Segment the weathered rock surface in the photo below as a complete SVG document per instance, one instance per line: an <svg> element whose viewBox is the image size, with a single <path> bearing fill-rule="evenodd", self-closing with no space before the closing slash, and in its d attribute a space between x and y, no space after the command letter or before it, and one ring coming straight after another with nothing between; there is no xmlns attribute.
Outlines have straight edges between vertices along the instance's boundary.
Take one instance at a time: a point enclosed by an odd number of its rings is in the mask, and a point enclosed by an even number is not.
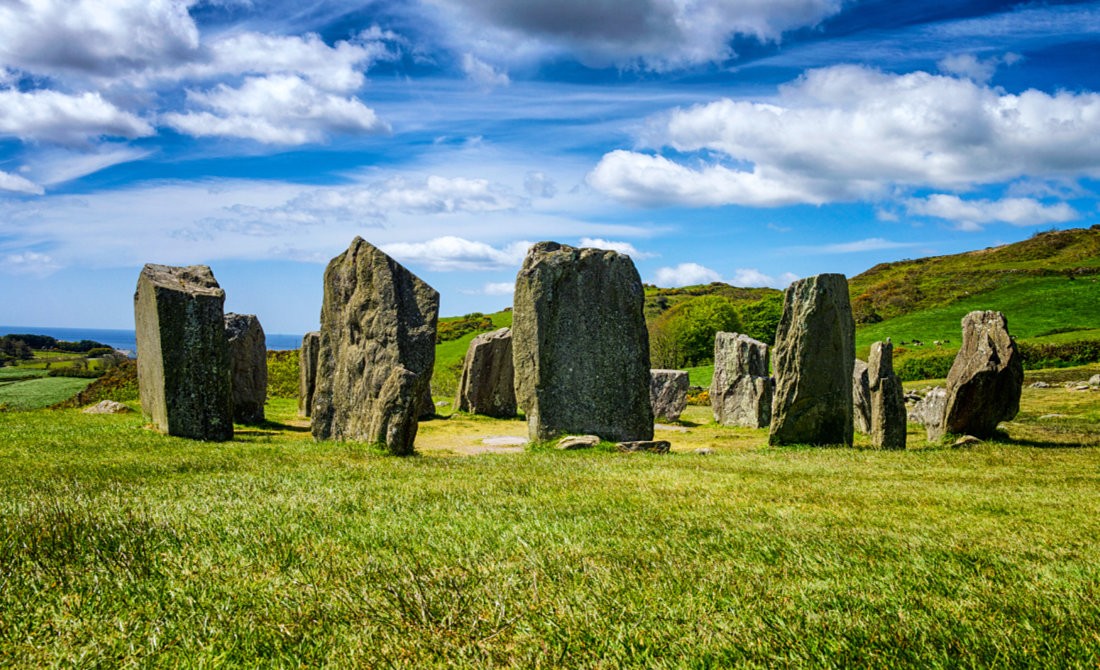
<svg viewBox="0 0 1100 670"><path fill-rule="evenodd" d="M785 292L783 313L777 330L775 357L776 388L769 441L772 445L795 444L853 444L852 376L854 367L854 326L846 279L841 274L822 274L794 282Z"/></svg>
<svg viewBox="0 0 1100 670"><path fill-rule="evenodd" d="M653 438L653 418L649 395L649 345L643 310L644 295L640 278L630 258L613 251L565 246L554 242L539 242L530 249L517 276L512 323L516 400L526 416L531 441L542 441L564 433L592 433L612 442Z"/></svg>
<svg viewBox="0 0 1100 670"><path fill-rule="evenodd" d="M299 357L299 385L298 412L299 416L309 418L312 414L313 395L315 391L319 351L320 347L320 331L314 331L304 334Z"/></svg>
<svg viewBox="0 0 1100 670"><path fill-rule="evenodd" d="M768 426L771 420L774 385L774 380L769 377L769 357L767 345L744 334L720 332L715 336L714 353L714 372L709 392L712 411L717 422L723 425L758 428Z"/></svg>
<svg viewBox="0 0 1100 670"><path fill-rule="evenodd" d="M266 340L261 324L256 316L227 313L224 317L226 339L229 345L233 415L235 421L241 423L259 423L264 421L264 408L267 392L267 363Z"/></svg>
<svg viewBox="0 0 1100 670"><path fill-rule="evenodd" d="M854 365L852 382L853 386L853 418L855 431L864 434L871 434L871 393L868 375L868 366L866 362L856 359Z"/></svg>
<svg viewBox="0 0 1100 670"><path fill-rule="evenodd" d="M130 408L124 404L113 400L103 400L96 404L85 408L82 412L88 414L123 414L133 412Z"/></svg>
<svg viewBox="0 0 1100 670"><path fill-rule="evenodd" d="M671 445L669 441L661 440L642 440L640 441L634 441L620 442L616 444L616 448L620 452L628 453L633 452L648 452L652 453L665 454L669 453Z"/></svg>
<svg viewBox="0 0 1100 670"><path fill-rule="evenodd" d="M1093 387L1100 387L1100 374L1095 374L1088 380L1088 384Z"/></svg>
<svg viewBox="0 0 1100 670"><path fill-rule="evenodd" d="M331 261L325 271L320 343L312 416L312 432L316 439L356 440L383 445L391 454L412 454L420 413L430 382L434 361L439 302L439 293L383 252L357 236L346 251Z"/></svg>
<svg viewBox="0 0 1100 670"><path fill-rule="evenodd" d="M937 441L944 435L942 426L947 396L946 388L936 387L930 390L918 401L911 406L908 411L908 419L925 427L928 441Z"/></svg>
<svg viewBox="0 0 1100 670"><path fill-rule="evenodd" d="M983 439L991 437L1000 422L1010 420L1018 414L1023 382L1023 370L1022 359L1008 331L1007 322L1003 314L993 311L974 311L965 316L962 321L963 336L961 346L946 380L947 397L942 430L947 433L971 435ZM933 436L930 432L930 439L939 439L943 434Z"/></svg>
<svg viewBox="0 0 1100 670"><path fill-rule="evenodd" d="M903 386L899 377L893 372L892 359L893 348L891 341L872 343L867 369L871 410L871 441L873 446L884 449L904 449L906 445L907 417Z"/></svg>
<svg viewBox="0 0 1100 670"><path fill-rule="evenodd" d="M689 386L689 376L686 371L661 369L650 370L650 402L655 418L670 421L677 421L687 405L687 393Z"/></svg>
<svg viewBox="0 0 1100 670"><path fill-rule="evenodd" d="M599 444L601 437L594 435L572 435L562 437L556 444L556 448L560 450L573 450L591 448Z"/></svg>
<svg viewBox="0 0 1100 670"><path fill-rule="evenodd" d="M135 326L138 351L138 378L142 409L159 431L175 436L211 441L229 441L233 435L229 352L224 323L224 294L208 266L179 267L147 264L140 273L135 294Z"/></svg>
<svg viewBox="0 0 1100 670"><path fill-rule="evenodd" d="M455 406L457 410L498 418L507 418L515 416L517 407L514 386L512 335L510 328L502 328L493 332L480 334L472 340L466 353Z"/></svg>

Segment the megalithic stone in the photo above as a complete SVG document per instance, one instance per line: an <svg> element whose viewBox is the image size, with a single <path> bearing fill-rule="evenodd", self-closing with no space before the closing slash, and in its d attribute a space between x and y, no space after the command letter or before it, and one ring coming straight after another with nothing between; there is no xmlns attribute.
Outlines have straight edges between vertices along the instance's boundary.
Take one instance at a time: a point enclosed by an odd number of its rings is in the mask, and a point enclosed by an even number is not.
<svg viewBox="0 0 1100 670"><path fill-rule="evenodd" d="M778 326L774 354L776 388L769 444L851 445L853 440L852 376L854 367L854 326L846 278L839 274L822 274L793 282L786 290L782 315Z"/></svg>
<svg viewBox="0 0 1100 670"><path fill-rule="evenodd" d="M320 341L320 331L310 331L304 336L299 354L299 380L298 413L300 417L307 418L312 415L312 409L313 397L315 389Z"/></svg>
<svg viewBox="0 0 1100 670"><path fill-rule="evenodd" d="M507 418L515 416L517 408L514 385L512 333L510 328L502 328L492 332L479 334L471 342L466 354L455 404L456 410L499 418Z"/></svg>
<svg viewBox="0 0 1100 670"><path fill-rule="evenodd" d="M394 455L412 454L424 397L429 390L434 360L440 294L385 253L357 236L348 249L330 262L325 272L317 377L312 409L312 432L316 440L355 440L383 446Z"/></svg>
<svg viewBox="0 0 1100 670"><path fill-rule="evenodd" d="M572 247L552 242L540 242L531 247L517 276L512 321L516 400L526 415L530 440L547 440L563 434L595 434L607 441L651 440L654 428L649 395L649 345L643 310L644 295L641 280L630 258L614 251Z"/></svg>
<svg viewBox="0 0 1100 670"><path fill-rule="evenodd" d="M853 409L854 431L864 434L871 434L871 394L867 363L856 358L854 365L852 381L853 387Z"/></svg>
<svg viewBox="0 0 1100 670"><path fill-rule="evenodd" d="M231 389L234 421L241 423L259 423L264 421L264 408L267 392L267 362L266 337L257 316L228 313L225 316L225 330L230 353Z"/></svg>
<svg viewBox="0 0 1100 670"><path fill-rule="evenodd" d="M873 446L885 449L904 449L906 445L907 432L907 414L902 383L899 377L894 373L892 363L892 344L889 339L885 342L876 342L872 344L867 368L867 374L871 399L871 441Z"/></svg>
<svg viewBox="0 0 1100 670"><path fill-rule="evenodd" d="M712 409L716 422L722 425L758 428L770 425L773 399L774 382L769 375L769 357L767 344L743 334L724 332L718 332L715 337L714 352L714 372L709 394Z"/></svg>
<svg viewBox="0 0 1100 670"><path fill-rule="evenodd" d="M175 436L211 441L225 441L233 438L229 351L224 324L224 294L207 265L181 267L147 264L140 273L135 294L135 326L138 351L138 383L143 412L150 417L157 430Z"/></svg>
<svg viewBox="0 0 1100 670"><path fill-rule="evenodd" d="M687 405L687 394L690 383L688 372L679 370L653 369L650 373L650 400L655 418L670 421L678 420Z"/></svg>

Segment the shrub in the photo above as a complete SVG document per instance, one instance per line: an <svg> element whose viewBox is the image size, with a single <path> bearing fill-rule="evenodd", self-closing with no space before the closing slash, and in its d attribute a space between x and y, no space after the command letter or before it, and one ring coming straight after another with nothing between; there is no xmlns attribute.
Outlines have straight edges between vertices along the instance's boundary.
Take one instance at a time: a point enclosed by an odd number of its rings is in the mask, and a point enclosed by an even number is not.
<svg viewBox="0 0 1100 670"><path fill-rule="evenodd" d="M284 398L297 399L299 392L299 350L287 350L283 351L267 351L268 380L267 395L270 398Z"/></svg>
<svg viewBox="0 0 1100 670"><path fill-rule="evenodd" d="M705 389L700 390L690 390L687 395L687 405L704 406L710 406L709 390Z"/></svg>
<svg viewBox="0 0 1100 670"><path fill-rule="evenodd" d="M53 408L61 408L82 407L107 399L121 402L138 399L139 395L136 361L128 359L109 370L82 391L70 399L54 405Z"/></svg>
<svg viewBox="0 0 1100 670"><path fill-rule="evenodd" d="M915 355L905 356L895 361L895 372L902 381L915 381L929 379L941 379L947 376L956 356L956 352L950 351L942 351L921 355Z"/></svg>
<svg viewBox="0 0 1100 670"><path fill-rule="evenodd" d="M458 318L439 322L437 328L436 344L458 339L471 332L483 332L493 330L493 323L490 317L480 312L475 312Z"/></svg>
<svg viewBox="0 0 1100 670"><path fill-rule="evenodd" d="M738 312L741 323L740 332L769 345L773 345L779 322L781 318L784 298L783 293L776 293L764 297L757 301L743 305L739 308Z"/></svg>
<svg viewBox="0 0 1100 670"><path fill-rule="evenodd" d="M1100 341L1094 340L1083 340L1074 342L1041 344L1018 343L1018 347L1026 369L1037 369L1053 367L1065 367L1083 365L1100 361Z"/></svg>

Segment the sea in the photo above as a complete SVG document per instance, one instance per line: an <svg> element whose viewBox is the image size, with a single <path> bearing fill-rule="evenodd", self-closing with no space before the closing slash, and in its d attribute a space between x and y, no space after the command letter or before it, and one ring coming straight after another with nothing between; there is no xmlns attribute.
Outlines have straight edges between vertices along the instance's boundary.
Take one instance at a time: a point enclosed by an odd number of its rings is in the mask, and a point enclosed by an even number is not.
<svg viewBox="0 0 1100 670"><path fill-rule="evenodd" d="M8 334L33 334L49 336L59 340L69 341L92 340L125 352L132 357L136 356L137 347L135 330L109 329L55 328L32 326L12 326L0 325L0 336ZM265 333L267 350L281 350L300 349L303 335Z"/></svg>

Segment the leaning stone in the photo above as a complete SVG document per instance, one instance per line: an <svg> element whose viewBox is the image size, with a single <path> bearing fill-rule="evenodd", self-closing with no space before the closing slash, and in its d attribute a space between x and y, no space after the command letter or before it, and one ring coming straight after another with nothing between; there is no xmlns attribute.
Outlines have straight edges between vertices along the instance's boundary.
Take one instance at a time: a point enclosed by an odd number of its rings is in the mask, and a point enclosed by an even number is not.
<svg viewBox="0 0 1100 670"><path fill-rule="evenodd" d="M948 433L972 435L983 439L991 436L1000 422L1010 420L1018 414L1023 383L1022 359L1008 331L1006 318L1000 313L993 311L974 311L962 319L962 344L946 380L947 396L943 428Z"/></svg>
<svg viewBox="0 0 1100 670"><path fill-rule="evenodd" d="M146 264L140 274L135 295L135 326L138 351L138 380L142 409L159 431L175 436L211 441L227 441L233 436L229 351L225 333L223 305L225 296L208 266L178 267Z"/></svg>
<svg viewBox="0 0 1100 670"><path fill-rule="evenodd" d="M511 328L502 328L496 331L480 334L472 340L466 353L455 406L459 411L499 418L509 418L515 416L517 407L514 386L514 376Z"/></svg>
<svg viewBox="0 0 1100 670"><path fill-rule="evenodd" d="M556 448L560 450L573 450L591 448L599 444L601 437L594 435L576 435L563 437L556 443Z"/></svg>
<svg viewBox="0 0 1100 670"><path fill-rule="evenodd" d="M306 334L303 339L299 355L299 385L298 412L299 416L306 418L310 417L312 413L313 397L315 392L318 358L320 343L320 331L313 331Z"/></svg>
<svg viewBox="0 0 1100 670"><path fill-rule="evenodd" d="M265 335L257 316L228 313L224 317L227 341L229 345L233 410L234 421L241 423L260 423L264 421L264 408L267 392L267 356Z"/></svg>
<svg viewBox="0 0 1100 670"><path fill-rule="evenodd" d="M430 396L430 381L434 362L439 293L383 252L357 236L347 251L332 260L325 271L317 377L312 410L312 432L316 440L355 440L384 446L393 455L411 455L425 396Z"/></svg>
<svg viewBox="0 0 1100 670"><path fill-rule="evenodd" d="M648 452L652 453L665 454L669 453L671 445L669 441L661 440L644 440L640 441L631 441L621 442L616 445L617 450L624 453L639 452Z"/></svg>
<svg viewBox="0 0 1100 670"><path fill-rule="evenodd" d="M85 408L82 412L88 414L122 414L132 412L131 408L119 402L111 400L103 400L96 404Z"/></svg>
<svg viewBox="0 0 1100 670"><path fill-rule="evenodd" d="M902 381L893 371L892 362L893 347L889 339L885 342L876 342L872 344L867 370L871 399L871 442L873 446L884 449L904 449L906 444L907 430L907 418Z"/></svg>
<svg viewBox="0 0 1100 670"><path fill-rule="evenodd" d="M714 354L714 371L709 392L711 407L716 421L721 425L760 428L768 426L771 420L774 382L769 375L768 345L743 334L719 332L715 335Z"/></svg>
<svg viewBox="0 0 1100 670"><path fill-rule="evenodd" d="M650 401L653 412L655 418L670 421L678 420L686 406L689 383L689 374L685 371L677 370L655 369L650 371Z"/></svg>
<svg viewBox="0 0 1100 670"><path fill-rule="evenodd" d="M571 247L552 242L540 242L531 247L517 276L513 312L513 351L517 402L526 415L531 441L543 441L567 433L592 433L610 441L652 439L653 417L649 396L649 343L643 310L644 294L641 280L630 258L614 251Z"/></svg>
<svg viewBox="0 0 1100 670"><path fill-rule="evenodd" d="M769 441L772 445L795 444L827 445L832 444L851 445L853 440L852 376L854 367L854 326L846 278L839 274L822 274L794 282L785 292L783 312L777 330L775 353L776 388Z"/></svg>
<svg viewBox="0 0 1100 670"><path fill-rule="evenodd" d="M853 412L854 430L862 434L871 434L871 394L867 363L856 358L854 366L852 382L853 386Z"/></svg>

